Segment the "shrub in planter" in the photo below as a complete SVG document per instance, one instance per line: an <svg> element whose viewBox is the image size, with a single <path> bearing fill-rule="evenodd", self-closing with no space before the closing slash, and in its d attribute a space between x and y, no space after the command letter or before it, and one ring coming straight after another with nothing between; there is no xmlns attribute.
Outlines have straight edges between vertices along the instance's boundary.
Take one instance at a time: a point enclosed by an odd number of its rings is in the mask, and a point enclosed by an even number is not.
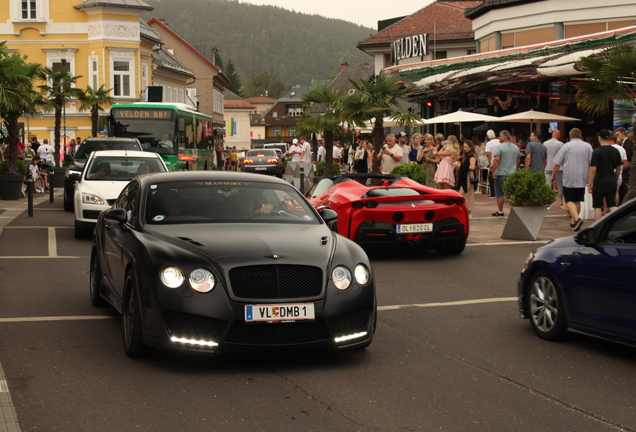
<svg viewBox="0 0 636 432"><path fill-rule="evenodd" d="M16 175L24 176L28 173L28 169L24 161L20 160L17 160L16 169ZM6 160L0 163L0 175L8 175L9 160Z"/></svg>
<svg viewBox="0 0 636 432"><path fill-rule="evenodd" d="M521 170L513 173L506 179L503 185L503 189L506 200L511 206L516 207L548 206L554 202L555 195L551 187L547 184L544 173L540 172L533 173L526 170Z"/></svg>
<svg viewBox="0 0 636 432"><path fill-rule="evenodd" d="M434 185L426 185L427 177L426 172L423 167L419 164L411 163L401 164L395 167L390 173L392 175L398 177L407 177L423 185L428 186L434 187Z"/></svg>
<svg viewBox="0 0 636 432"><path fill-rule="evenodd" d="M326 161L323 160L316 163L316 175L319 176L323 176L324 170L325 169ZM332 175L338 174L340 171L340 164L335 162L331 162L333 163L332 168Z"/></svg>

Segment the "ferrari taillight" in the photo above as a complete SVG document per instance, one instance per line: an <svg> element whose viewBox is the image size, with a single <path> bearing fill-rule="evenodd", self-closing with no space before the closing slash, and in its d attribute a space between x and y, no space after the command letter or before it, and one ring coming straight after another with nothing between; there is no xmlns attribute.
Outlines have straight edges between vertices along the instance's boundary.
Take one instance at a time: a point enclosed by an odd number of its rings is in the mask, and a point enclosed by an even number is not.
<svg viewBox="0 0 636 432"><path fill-rule="evenodd" d="M463 197L457 198L453 198L449 197L442 201L439 201L448 205L453 205L455 204L460 205L464 203L464 199Z"/></svg>
<svg viewBox="0 0 636 432"><path fill-rule="evenodd" d="M360 209L364 207L371 208L376 208L378 205L378 203L374 201L369 201L365 202L354 202L352 203L352 207L356 209Z"/></svg>

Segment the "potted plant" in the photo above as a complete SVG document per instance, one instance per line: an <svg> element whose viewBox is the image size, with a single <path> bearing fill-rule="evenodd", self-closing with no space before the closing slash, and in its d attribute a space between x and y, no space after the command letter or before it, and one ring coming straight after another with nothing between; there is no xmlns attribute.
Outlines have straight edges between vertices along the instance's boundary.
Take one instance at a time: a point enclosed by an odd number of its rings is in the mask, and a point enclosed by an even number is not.
<svg viewBox="0 0 636 432"><path fill-rule="evenodd" d="M9 174L9 169L10 161L6 160L0 163L0 199L5 200L18 200L20 197L23 184L28 170L25 162L21 160L17 160L16 165L16 174L12 175Z"/></svg>
<svg viewBox="0 0 636 432"><path fill-rule="evenodd" d="M2 168L4 175L0 175L0 183L7 183L7 189L1 192L1 199L19 199L22 185L26 171L26 166L23 161L18 161L18 147L20 139L19 126L19 118L24 114L35 114L38 108L43 102L41 98L34 90L32 81L38 72L40 66L37 64L27 63L26 58L17 53L8 54L5 42L0 42L0 117L4 119L7 131L8 157Z"/></svg>
<svg viewBox="0 0 636 432"><path fill-rule="evenodd" d="M532 172L525 170L513 172L504 182L503 189L506 200L512 207L502 234L502 239L525 240L537 240L538 234L549 205L553 204L555 197L554 191L547 183L543 172Z"/></svg>
<svg viewBox="0 0 636 432"><path fill-rule="evenodd" d="M393 168L390 174L397 177L407 177L423 185L433 187L436 185L430 185L426 184L427 178L427 174L423 167L420 164L409 163L405 164L401 164Z"/></svg>

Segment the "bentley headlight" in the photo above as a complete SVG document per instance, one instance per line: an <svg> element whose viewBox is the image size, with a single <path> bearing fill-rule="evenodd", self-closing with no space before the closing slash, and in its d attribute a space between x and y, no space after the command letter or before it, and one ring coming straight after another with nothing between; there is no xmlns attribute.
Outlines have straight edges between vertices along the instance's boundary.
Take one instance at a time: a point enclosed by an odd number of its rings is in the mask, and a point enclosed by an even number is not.
<svg viewBox="0 0 636 432"><path fill-rule="evenodd" d="M160 278L162 282L166 287L171 288L179 288L183 283L185 278L182 272L179 268L173 267L167 267L162 270L160 274Z"/></svg>
<svg viewBox="0 0 636 432"><path fill-rule="evenodd" d="M215 279L213 274L207 270L202 268L197 268L191 271L189 279L190 285L194 290L199 292L204 293L211 291L215 285Z"/></svg>
<svg viewBox="0 0 636 432"><path fill-rule="evenodd" d="M82 203L91 204L104 205L105 201L99 196L87 193L82 193Z"/></svg>
<svg viewBox="0 0 636 432"><path fill-rule="evenodd" d="M355 268L354 273L355 278L358 284L362 285L366 285L368 283L369 279L369 271L366 266L362 264L358 264Z"/></svg>
<svg viewBox="0 0 636 432"><path fill-rule="evenodd" d="M352 280L351 273L347 268L342 266L338 266L333 269L332 274L332 280L334 284L338 289L343 290L347 289L350 285Z"/></svg>

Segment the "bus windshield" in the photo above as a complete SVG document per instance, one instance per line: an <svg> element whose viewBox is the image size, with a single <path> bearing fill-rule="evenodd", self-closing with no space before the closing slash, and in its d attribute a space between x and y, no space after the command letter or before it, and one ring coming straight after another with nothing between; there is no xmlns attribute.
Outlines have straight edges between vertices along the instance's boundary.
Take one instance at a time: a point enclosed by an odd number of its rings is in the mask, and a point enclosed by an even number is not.
<svg viewBox="0 0 636 432"><path fill-rule="evenodd" d="M176 133L174 120L139 119L135 118L119 118L115 116L115 122L114 126L115 130L114 136L121 137L132 137L137 138L140 142L144 151L153 151L162 154L176 154L176 148L174 139Z"/></svg>

